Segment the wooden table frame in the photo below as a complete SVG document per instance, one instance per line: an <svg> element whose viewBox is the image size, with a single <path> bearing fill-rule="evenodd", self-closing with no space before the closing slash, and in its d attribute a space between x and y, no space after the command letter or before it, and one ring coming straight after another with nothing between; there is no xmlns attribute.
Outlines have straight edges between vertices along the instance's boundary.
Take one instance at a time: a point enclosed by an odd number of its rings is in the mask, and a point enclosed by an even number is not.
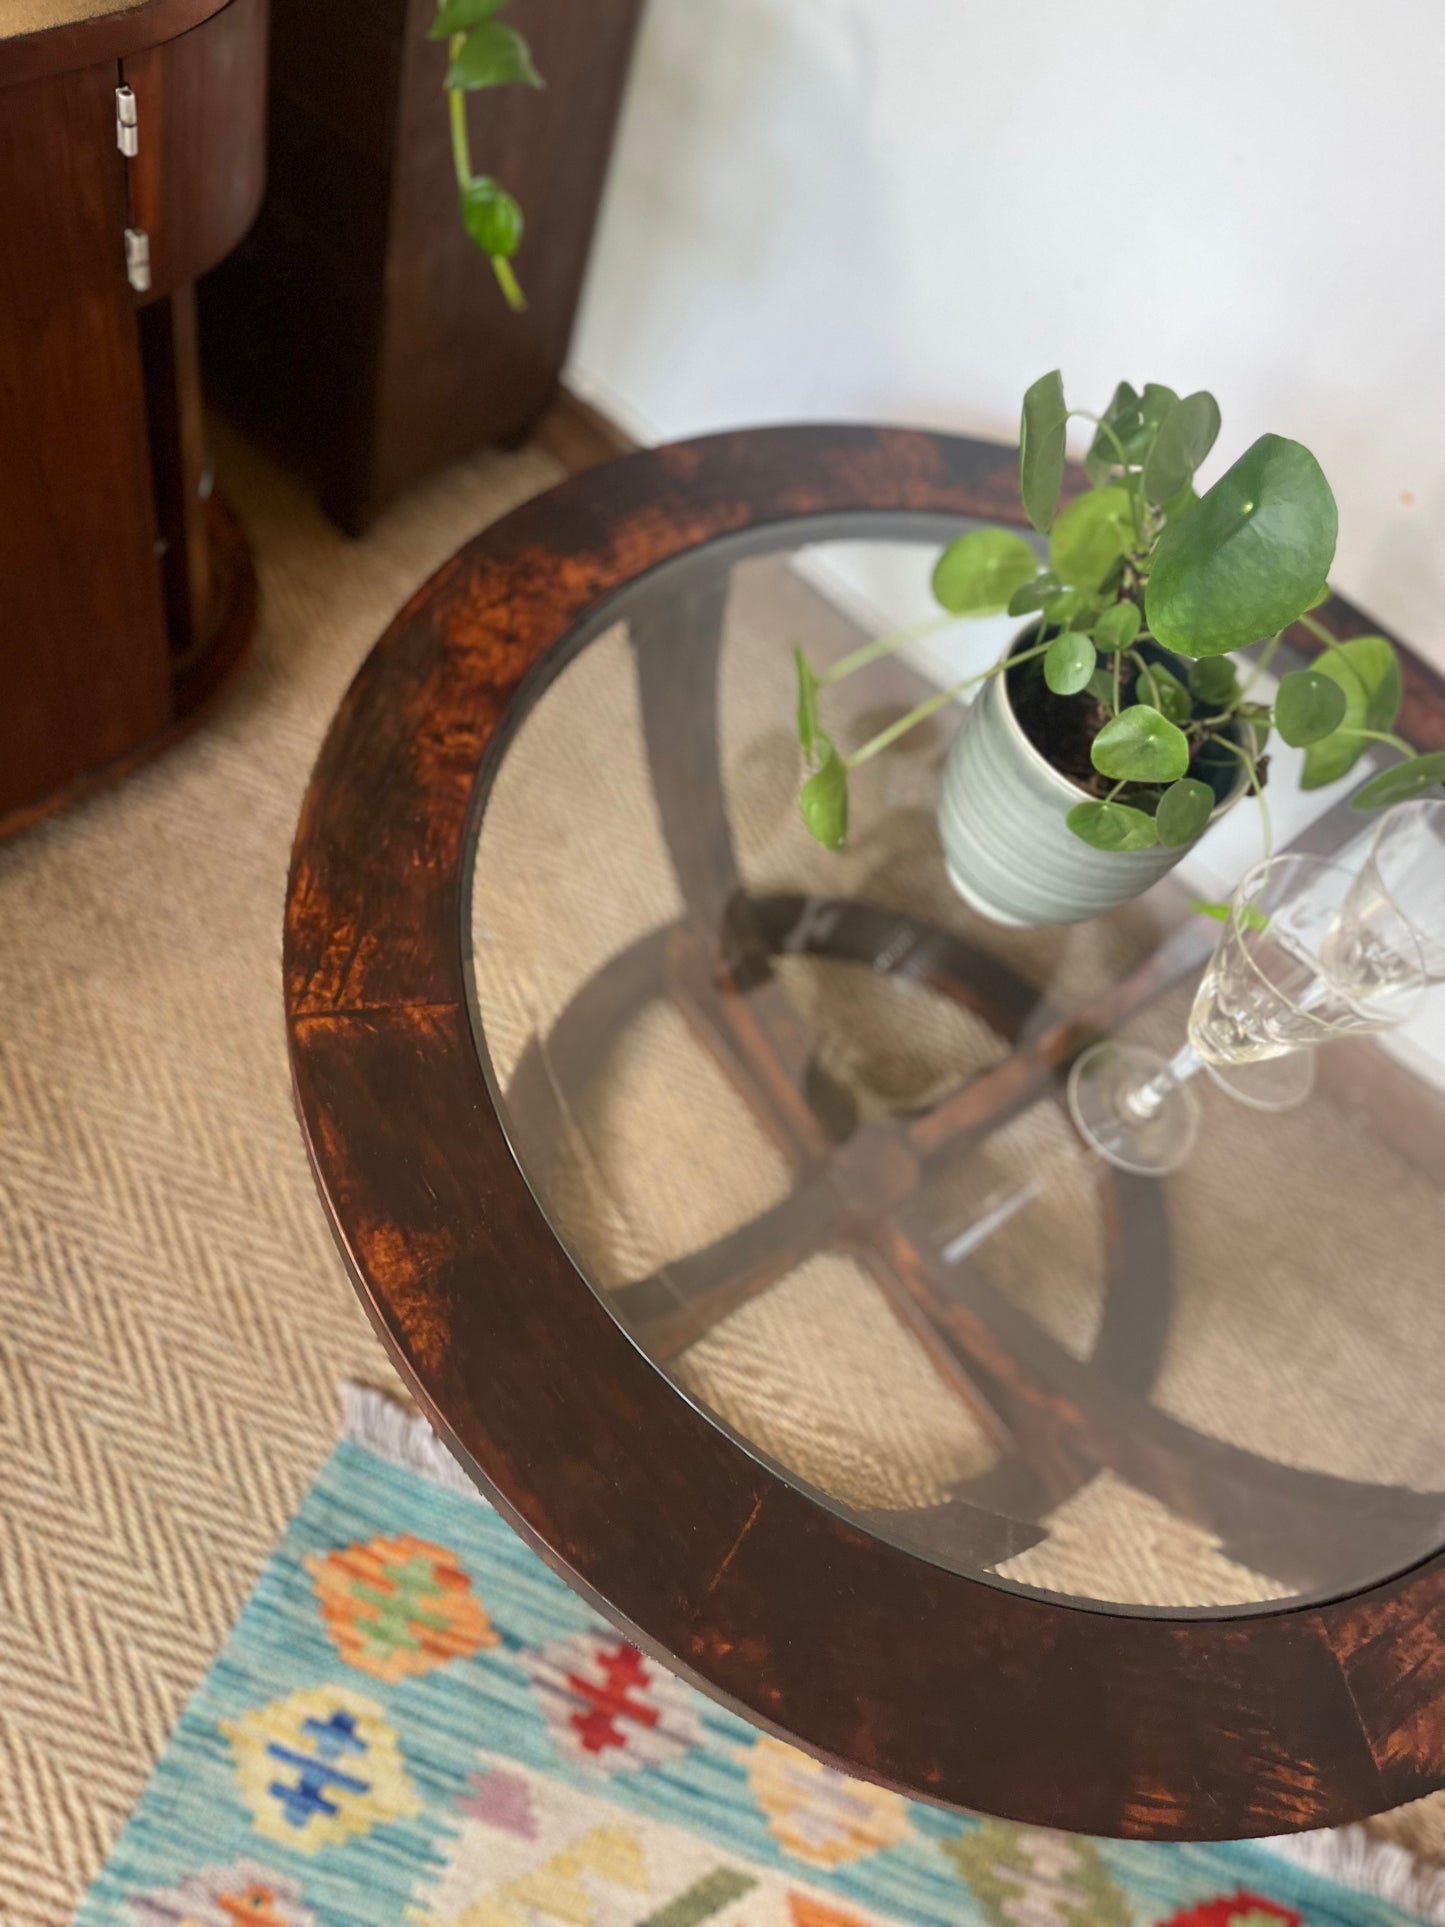
<svg viewBox="0 0 1445 1927"><path fill-rule="evenodd" d="M321 1190L367 1308L425 1409L479 1484L558 1571L650 1650L726 1704L840 1766L922 1797L1084 1831L1158 1837L1231 1837L1326 1824L1399 1804L1445 1781L1445 1556L1341 1601L1219 1615L1092 1609L1030 1596L952 1571L866 1532L799 1490L687 1403L578 1277L521 1174L502 1128L469 1020L467 902L476 824L512 695L537 659L647 570L725 534L814 515L899 510L1019 521L1013 451L952 438L857 428L760 430L640 455L573 479L476 538L404 609L353 683L322 752L298 830L287 923L286 1000L298 1101ZM1199 936L1187 928L1096 1009L1055 1025L909 1129L915 1154L1046 1087L1054 1069L1120 1010L1187 966ZM705 888L654 967L706 997L718 966L766 974L766 948ZM1007 1306L972 1298L942 1362L994 1357L1015 1433L1041 1410ZM817 1121L792 1101L784 1019L750 983L746 1009L763 1012L758 1039L731 1038L748 1077L773 1077L780 1121L806 1139ZM1112 1462L1128 1441L1091 1394L1088 1369L1050 1358L1048 1392L1095 1463ZM1184 1432L1142 1399L1127 1476L1170 1485ZM1445 689L1425 666L1407 655L1405 730L1422 748L1445 745ZM1190 1504L1268 1463L1188 1434ZM1382 1546L1420 1544L1419 1494L1392 1495ZM1366 625L1338 602L1322 613L1341 635ZM688 868L725 882L713 842ZM909 1274L910 1253L874 1247L895 1277ZM1300 1507L1302 1474L1288 1474L1282 1517ZM1322 1517L1359 1488L1330 1480Z"/></svg>

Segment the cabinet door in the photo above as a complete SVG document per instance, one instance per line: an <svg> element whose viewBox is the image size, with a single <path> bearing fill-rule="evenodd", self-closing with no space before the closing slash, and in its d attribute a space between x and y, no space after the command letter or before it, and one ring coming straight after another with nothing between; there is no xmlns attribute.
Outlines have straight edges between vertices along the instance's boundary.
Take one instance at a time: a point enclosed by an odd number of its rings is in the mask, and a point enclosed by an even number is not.
<svg viewBox="0 0 1445 1927"><path fill-rule="evenodd" d="M0 824L130 750L164 727L170 717L171 696L134 305L125 270L126 189L115 133L116 64L110 61L0 90L0 586Z"/></svg>
<svg viewBox="0 0 1445 1927"><path fill-rule="evenodd" d="M151 285L143 299L154 300L198 279L234 248L256 216L264 184L266 0L234 0L192 30L125 58L123 75L136 96L138 144L129 172L130 221L149 236Z"/></svg>

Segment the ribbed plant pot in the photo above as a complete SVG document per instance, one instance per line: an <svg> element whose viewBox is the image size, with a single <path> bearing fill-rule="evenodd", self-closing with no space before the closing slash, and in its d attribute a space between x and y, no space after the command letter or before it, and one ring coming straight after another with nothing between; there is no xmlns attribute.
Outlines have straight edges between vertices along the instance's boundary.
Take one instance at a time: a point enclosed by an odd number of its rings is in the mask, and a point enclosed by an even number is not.
<svg viewBox="0 0 1445 1927"><path fill-rule="evenodd" d="M938 825L950 881L970 907L999 924L1037 926L1083 922L1141 894L1176 866L1194 845L1133 851L1102 851L1082 842L1066 825L1067 812L1086 797L1081 787L1055 769L1026 736L1014 712L1004 672L989 679L969 710L950 751L943 774L937 810ZM1247 778L1242 766L1239 775L1212 815L1206 830L1246 792ZM1010 656L1032 633L1011 643Z"/></svg>

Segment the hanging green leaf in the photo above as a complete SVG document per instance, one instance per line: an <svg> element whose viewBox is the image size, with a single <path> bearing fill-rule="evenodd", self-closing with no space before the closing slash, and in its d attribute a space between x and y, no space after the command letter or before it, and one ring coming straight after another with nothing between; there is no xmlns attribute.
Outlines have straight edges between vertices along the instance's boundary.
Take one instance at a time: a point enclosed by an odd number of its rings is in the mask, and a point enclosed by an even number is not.
<svg viewBox="0 0 1445 1927"><path fill-rule="evenodd" d="M465 32L489 19L507 4L507 0L440 0L436 17L429 29L429 38L436 40L446 39L458 33Z"/></svg>
<svg viewBox="0 0 1445 1927"><path fill-rule="evenodd" d="M818 707L819 681L800 648L795 645L794 654L798 683L797 728L799 744L805 756L811 759L815 752L818 739Z"/></svg>
<svg viewBox="0 0 1445 1927"><path fill-rule="evenodd" d="M1087 684L1088 693L1101 703L1108 712L1113 713L1113 678L1112 669L1101 665L1095 669Z"/></svg>
<svg viewBox="0 0 1445 1927"><path fill-rule="evenodd" d="M1110 780L1149 783L1172 782L1186 774L1189 761L1189 743L1181 730L1153 707L1138 702L1122 710L1097 733L1090 750L1093 767Z"/></svg>
<svg viewBox="0 0 1445 1927"><path fill-rule="evenodd" d="M1132 645L1140 630L1142 619L1140 610L1132 602L1120 602L1104 611L1094 628L1093 635L1097 647L1108 652L1120 651Z"/></svg>
<svg viewBox="0 0 1445 1927"><path fill-rule="evenodd" d="M487 19L469 32L449 67L445 83L448 87L473 90L517 83L539 88L545 85L533 64L527 43L514 29L496 20Z"/></svg>
<svg viewBox="0 0 1445 1927"><path fill-rule="evenodd" d="M1418 798L1445 781L1445 750L1412 757L1379 774L1366 783L1351 800L1352 808L1363 811L1389 807Z"/></svg>
<svg viewBox="0 0 1445 1927"><path fill-rule="evenodd" d="M1208 784L1186 776L1173 784L1163 793L1155 818L1159 842L1169 847L1182 847L1195 841L1207 826L1216 804L1215 794Z"/></svg>
<svg viewBox="0 0 1445 1927"><path fill-rule="evenodd" d="M1020 487L1024 508L1034 528L1045 534L1053 524L1065 468L1067 411L1060 371L1055 370L1035 381L1025 393L1022 410L1020 442Z"/></svg>
<svg viewBox="0 0 1445 1927"><path fill-rule="evenodd" d="M1313 669L1303 669L1288 673L1280 681L1274 705L1274 723L1284 741L1294 747L1306 747L1327 737L1344 721L1347 705L1346 693L1335 680Z"/></svg>
<svg viewBox="0 0 1445 1927"><path fill-rule="evenodd" d="M1042 610L1050 597L1059 591L1062 585L1052 571L1042 570L1014 592L1007 605L1008 615L1019 616Z"/></svg>
<svg viewBox="0 0 1445 1927"><path fill-rule="evenodd" d="M1222 923L1229 921L1234 909L1232 902L1212 902L1196 900L1191 903L1192 910ZM1269 928L1269 918L1251 904L1243 908L1239 917L1247 929L1254 931L1263 931Z"/></svg>
<svg viewBox="0 0 1445 1927"><path fill-rule="evenodd" d="M1068 696L1076 694L1086 687L1095 667L1096 652L1089 638L1077 632L1065 631L1051 642L1043 658L1045 682L1055 695Z"/></svg>
<svg viewBox="0 0 1445 1927"><path fill-rule="evenodd" d="M1235 665L1226 657L1212 657L1199 660L1190 665L1188 686L1193 696L1200 702L1222 710L1233 702L1238 692L1238 680Z"/></svg>
<svg viewBox="0 0 1445 1927"><path fill-rule="evenodd" d="M1141 658L1137 686L1139 698L1157 709L1170 721L1181 726L1188 722L1193 712L1192 698L1184 685L1164 666Z"/></svg>
<svg viewBox="0 0 1445 1927"><path fill-rule="evenodd" d="M1074 805L1066 816L1067 827L1084 842L1100 850L1115 851L1136 851L1151 848L1160 840L1154 819L1142 811L1116 802L1090 801Z"/></svg>
<svg viewBox="0 0 1445 1927"><path fill-rule="evenodd" d="M1167 407L1143 465L1142 481L1146 499L1157 506L1170 502L1191 485L1193 475L1211 451L1220 430L1220 411L1214 397L1206 391L1199 391Z"/></svg>
<svg viewBox="0 0 1445 1927"><path fill-rule="evenodd" d="M1337 530L1335 499L1317 461L1300 443L1265 434L1221 477L1182 521L1164 528L1156 549L1146 593L1146 613L1151 632L1168 647L1188 656L1214 656L1279 632L1304 611L1333 559Z"/></svg>
<svg viewBox="0 0 1445 1927"><path fill-rule="evenodd" d="M461 199L463 221L467 231L480 250L494 260L509 260L516 252L522 238L523 220L520 208L514 198L493 179L480 176L473 178L462 192Z"/></svg>
<svg viewBox="0 0 1445 1927"><path fill-rule="evenodd" d="M1113 484L1089 491L1068 505L1056 520L1050 540L1050 561L1053 571L1064 581L1083 591L1096 591L1135 541L1129 492L1124 486Z"/></svg>
<svg viewBox="0 0 1445 1927"><path fill-rule="evenodd" d="M1022 536L1004 529L981 528L954 539L943 551L932 573L932 592L942 609L955 616L982 616L1007 610L1014 593L1038 575L1039 561L1032 547Z"/></svg>
<svg viewBox="0 0 1445 1927"><path fill-rule="evenodd" d="M848 818L847 770L832 741L820 731L816 737L816 748L820 758L819 768L803 785L800 796L800 807L803 820L811 835L826 847L836 851L845 847Z"/></svg>

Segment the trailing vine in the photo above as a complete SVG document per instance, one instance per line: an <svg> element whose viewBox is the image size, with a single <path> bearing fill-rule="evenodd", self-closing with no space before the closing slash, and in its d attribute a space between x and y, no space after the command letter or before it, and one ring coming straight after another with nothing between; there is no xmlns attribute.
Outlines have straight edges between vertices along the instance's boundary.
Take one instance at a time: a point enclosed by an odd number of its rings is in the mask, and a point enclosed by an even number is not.
<svg viewBox="0 0 1445 1927"><path fill-rule="evenodd" d="M512 264L524 232L524 218L516 199L491 176L475 174L472 167L466 108L467 94L484 89L513 84L543 87L526 41L513 27L497 18L508 0L440 0L429 37L447 42L449 61L445 81L453 160L463 224L480 251L489 259L503 296L514 313L525 309L526 301Z"/></svg>

